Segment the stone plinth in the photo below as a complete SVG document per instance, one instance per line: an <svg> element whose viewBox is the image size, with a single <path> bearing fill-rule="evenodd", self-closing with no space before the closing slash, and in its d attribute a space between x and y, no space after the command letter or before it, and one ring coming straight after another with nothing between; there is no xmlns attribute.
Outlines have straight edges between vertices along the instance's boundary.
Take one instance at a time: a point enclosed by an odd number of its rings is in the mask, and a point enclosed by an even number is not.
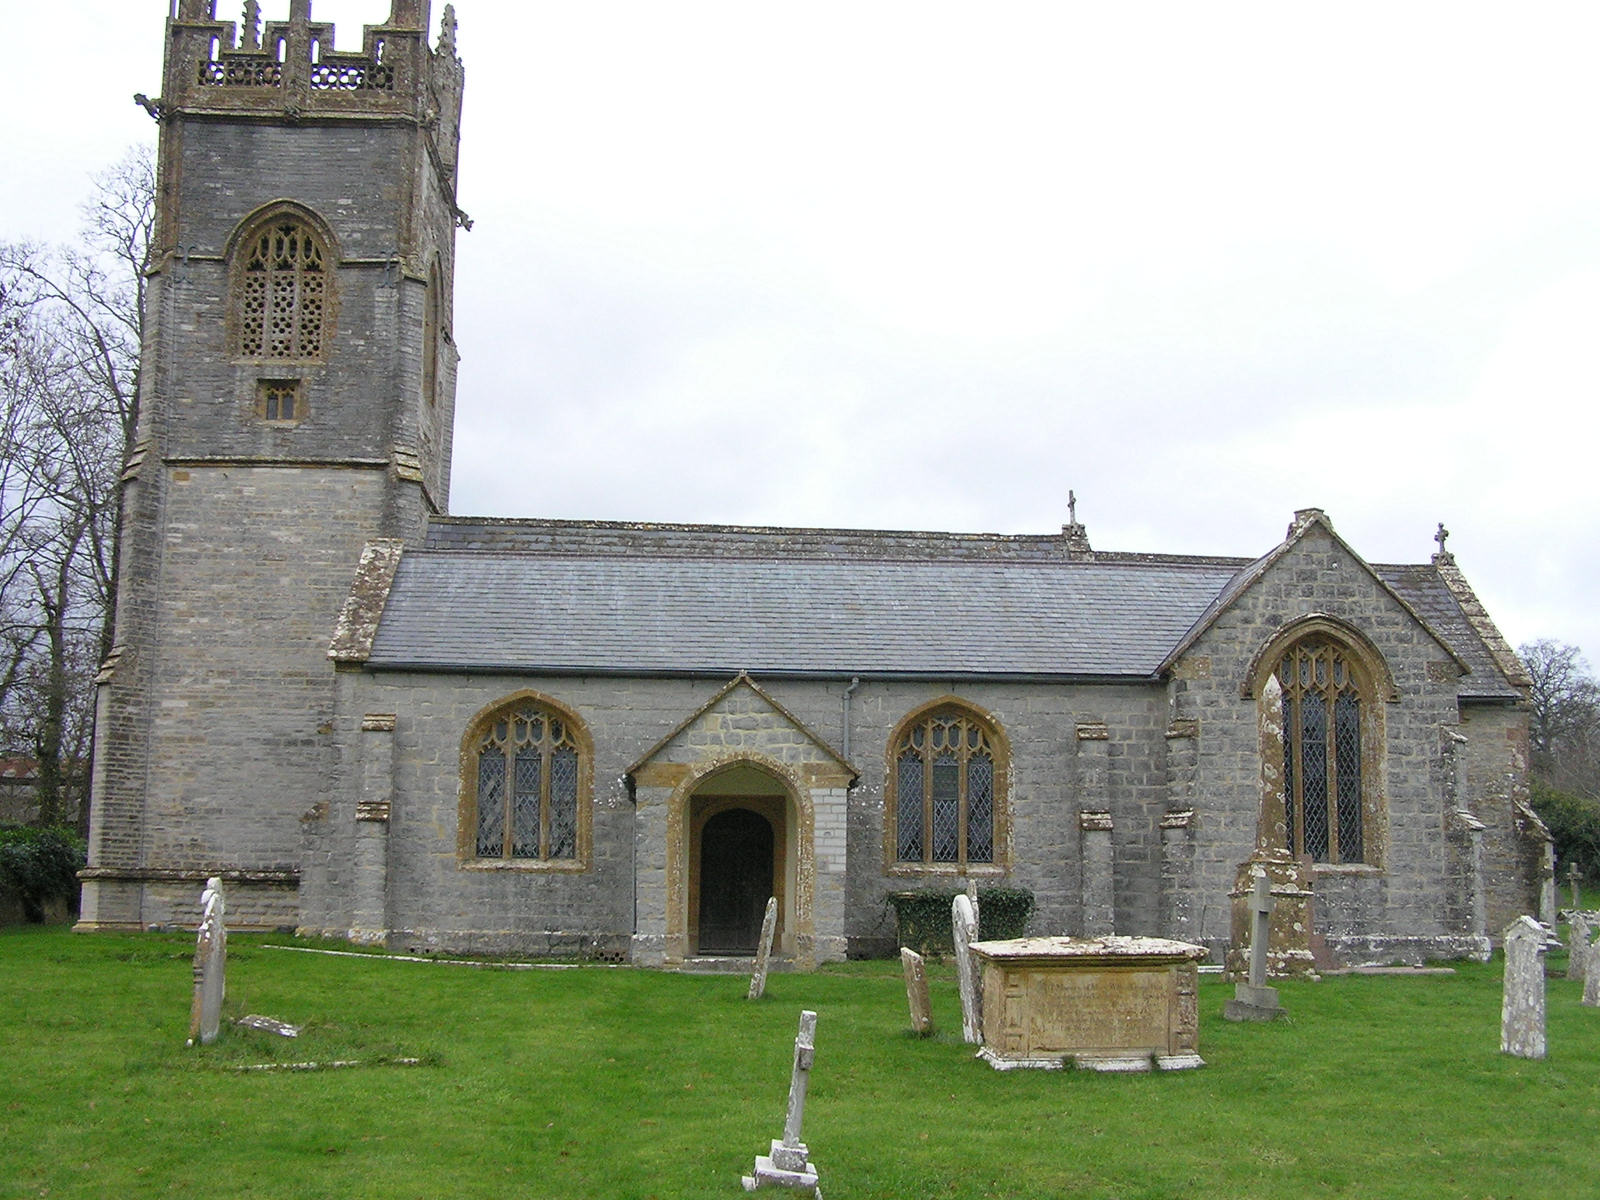
<svg viewBox="0 0 1600 1200"><path fill-rule="evenodd" d="M1108 936L1089 939L1053 937L974 942L970 949L983 965L982 1057L998 1070L1020 1067L1058 1068L1070 1061L1079 1067L1119 1071L1197 1067L1205 1064L1198 1054L1197 963L1208 955L1204 946L1158 938Z"/></svg>
<svg viewBox="0 0 1600 1200"><path fill-rule="evenodd" d="M1248 981L1252 924L1252 900L1255 877L1264 874L1269 881L1273 903L1266 969L1267 978L1315 977L1316 966L1311 947L1313 919L1313 895L1308 868L1284 851L1271 850L1259 852L1240 865L1232 891L1231 944L1226 956L1227 978L1237 982Z"/></svg>

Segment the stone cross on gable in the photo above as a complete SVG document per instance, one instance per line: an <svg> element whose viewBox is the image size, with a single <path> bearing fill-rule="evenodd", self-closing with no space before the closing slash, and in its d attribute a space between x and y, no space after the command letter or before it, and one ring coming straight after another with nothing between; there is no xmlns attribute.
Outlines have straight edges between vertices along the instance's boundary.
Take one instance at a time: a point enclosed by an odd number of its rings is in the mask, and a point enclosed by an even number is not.
<svg viewBox="0 0 1600 1200"><path fill-rule="evenodd" d="M1447 553L1446 543L1449 536L1449 532L1441 521L1438 525L1434 539L1438 545L1440 554Z"/></svg>
<svg viewBox="0 0 1600 1200"><path fill-rule="evenodd" d="M1069 488L1069 523L1076 525L1076 501L1075 492Z"/></svg>

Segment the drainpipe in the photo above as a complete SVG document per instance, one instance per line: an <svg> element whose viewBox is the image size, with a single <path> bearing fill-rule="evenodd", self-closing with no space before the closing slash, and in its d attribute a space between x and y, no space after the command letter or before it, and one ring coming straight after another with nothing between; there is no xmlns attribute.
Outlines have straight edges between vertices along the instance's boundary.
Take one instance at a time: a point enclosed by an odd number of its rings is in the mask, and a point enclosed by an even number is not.
<svg viewBox="0 0 1600 1200"><path fill-rule="evenodd" d="M859 676L854 676L843 693L842 700L842 757L848 762L851 756L851 723L850 719L852 694L860 685L861 681Z"/></svg>

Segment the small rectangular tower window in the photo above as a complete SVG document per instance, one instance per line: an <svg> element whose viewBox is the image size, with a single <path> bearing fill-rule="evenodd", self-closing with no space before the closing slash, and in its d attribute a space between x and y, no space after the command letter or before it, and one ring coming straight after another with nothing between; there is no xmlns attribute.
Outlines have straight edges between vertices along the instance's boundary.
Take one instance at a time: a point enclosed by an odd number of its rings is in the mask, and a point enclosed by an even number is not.
<svg viewBox="0 0 1600 1200"><path fill-rule="evenodd" d="M302 395L302 383L298 380L260 380L257 389L256 415L265 421L278 423L297 422L307 416Z"/></svg>

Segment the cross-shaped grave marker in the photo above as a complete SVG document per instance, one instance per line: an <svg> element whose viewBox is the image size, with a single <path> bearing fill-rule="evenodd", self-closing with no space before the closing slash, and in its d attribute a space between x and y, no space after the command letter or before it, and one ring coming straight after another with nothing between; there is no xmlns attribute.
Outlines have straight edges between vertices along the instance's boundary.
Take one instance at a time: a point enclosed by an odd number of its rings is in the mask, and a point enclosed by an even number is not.
<svg viewBox="0 0 1600 1200"><path fill-rule="evenodd" d="M1251 918L1250 951L1248 981L1236 984L1235 997L1225 1007L1224 1018L1235 1021L1259 1021L1274 1020L1286 1015L1278 1000L1277 989L1267 986L1270 917L1276 903L1271 894L1271 882L1264 871L1256 875L1249 902Z"/></svg>

